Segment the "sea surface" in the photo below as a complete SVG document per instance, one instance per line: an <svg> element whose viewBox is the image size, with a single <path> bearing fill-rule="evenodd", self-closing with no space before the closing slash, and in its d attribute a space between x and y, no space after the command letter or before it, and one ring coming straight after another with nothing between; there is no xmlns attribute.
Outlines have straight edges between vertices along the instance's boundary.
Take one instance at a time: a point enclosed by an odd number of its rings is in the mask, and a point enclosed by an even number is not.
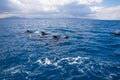
<svg viewBox="0 0 120 80"><path fill-rule="evenodd" d="M120 21L110 20L98 20L76 19L0 19L0 80L120 80L120 36L115 36L114 33L116 31L120 31ZM26 30L30 30L34 32L33 34L26 34L25 32ZM39 32L43 31L47 33L49 35L42 36ZM61 39L57 40L53 39L53 35L57 35ZM66 36L70 37L67 39L62 39Z"/></svg>

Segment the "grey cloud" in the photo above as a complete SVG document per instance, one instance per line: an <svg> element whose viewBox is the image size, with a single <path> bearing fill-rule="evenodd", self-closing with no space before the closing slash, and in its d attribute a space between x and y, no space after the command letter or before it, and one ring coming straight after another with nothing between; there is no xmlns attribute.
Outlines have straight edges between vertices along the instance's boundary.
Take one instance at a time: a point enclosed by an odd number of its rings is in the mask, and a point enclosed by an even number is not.
<svg viewBox="0 0 120 80"><path fill-rule="evenodd" d="M75 3L70 3L72 4L69 4L59 7L60 12L67 14L69 14L75 16L85 16L91 13L92 13L92 12L88 6L86 5L79 4Z"/></svg>
<svg viewBox="0 0 120 80"><path fill-rule="evenodd" d="M8 12L12 10L12 7L11 9L9 0L0 0L0 13Z"/></svg>
<svg viewBox="0 0 120 80"><path fill-rule="evenodd" d="M70 15L74 17L80 17L78 16L82 17L80 16L84 17L87 16L87 15L92 13L92 11L90 9L88 5L79 4L76 2L71 3L67 4L60 6L62 5L57 5L55 6L56 10L42 11L38 9L42 7L35 7L35 9L33 8L26 8L22 7L22 9L20 6L16 6L16 4L12 4L10 0L0 0L0 13L4 13L7 12L13 14L15 16L27 17L26 16L30 17L28 16L32 17L30 16L34 17L38 16L43 17L69 17ZM33 4L32 6L35 5L33 6L38 6Z"/></svg>
<svg viewBox="0 0 120 80"><path fill-rule="evenodd" d="M58 12L55 11L51 12L53 11L43 12L37 12L39 13L35 12L33 13L38 14L40 14L45 16L49 16L47 15L51 16L56 17L54 16L59 17L71 17L69 16L78 17L82 17L80 16L85 17L90 14L93 13L89 7L88 5L78 4L75 2L72 3L60 6L56 6L56 10L57 8Z"/></svg>

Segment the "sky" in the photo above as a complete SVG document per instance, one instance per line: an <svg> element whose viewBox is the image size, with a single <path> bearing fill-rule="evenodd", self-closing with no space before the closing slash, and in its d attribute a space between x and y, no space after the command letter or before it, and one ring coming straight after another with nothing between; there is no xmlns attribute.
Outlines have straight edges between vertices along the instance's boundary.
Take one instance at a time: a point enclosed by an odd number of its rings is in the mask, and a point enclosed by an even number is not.
<svg viewBox="0 0 120 80"><path fill-rule="evenodd" d="M0 18L13 17L13 16L17 17L30 18L83 18L94 19L111 20L120 20L120 0L0 0Z"/></svg>

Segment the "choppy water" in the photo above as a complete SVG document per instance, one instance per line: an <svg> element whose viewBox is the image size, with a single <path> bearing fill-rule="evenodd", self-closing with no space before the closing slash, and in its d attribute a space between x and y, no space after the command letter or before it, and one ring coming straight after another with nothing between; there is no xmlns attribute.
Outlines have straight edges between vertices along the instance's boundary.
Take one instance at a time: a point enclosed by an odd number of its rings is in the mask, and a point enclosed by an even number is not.
<svg viewBox="0 0 120 80"><path fill-rule="evenodd" d="M120 21L104 21L92 20L70 19L24 19L26 20L20 19L9 19L7 20L0 20L0 80L120 80L120 36L114 36L114 34L113 34L116 30L120 30ZM37 34L32 34L28 35L23 32L28 29L34 31L44 31L50 34L49 36L43 37L42 37ZM58 35L62 37L64 36L68 36L70 37L66 40L57 41L52 39L52 35Z"/></svg>

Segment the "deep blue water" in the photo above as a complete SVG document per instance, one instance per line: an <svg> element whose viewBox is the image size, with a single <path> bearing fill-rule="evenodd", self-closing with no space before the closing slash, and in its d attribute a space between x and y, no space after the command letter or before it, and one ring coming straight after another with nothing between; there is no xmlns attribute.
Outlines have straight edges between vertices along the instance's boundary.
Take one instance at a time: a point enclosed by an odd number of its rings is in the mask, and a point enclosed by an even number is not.
<svg viewBox="0 0 120 80"><path fill-rule="evenodd" d="M120 30L120 21L91 20L71 19L3 19L1 20L0 21L0 80L120 80L120 36L114 36L114 34L113 34L116 30ZM23 33L28 29L37 32L44 31L48 33L50 35L45 36L41 36L37 34L27 34ZM65 40L61 40L57 41L52 39L52 35L59 35L60 37L69 36L69 38Z"/></svg>

